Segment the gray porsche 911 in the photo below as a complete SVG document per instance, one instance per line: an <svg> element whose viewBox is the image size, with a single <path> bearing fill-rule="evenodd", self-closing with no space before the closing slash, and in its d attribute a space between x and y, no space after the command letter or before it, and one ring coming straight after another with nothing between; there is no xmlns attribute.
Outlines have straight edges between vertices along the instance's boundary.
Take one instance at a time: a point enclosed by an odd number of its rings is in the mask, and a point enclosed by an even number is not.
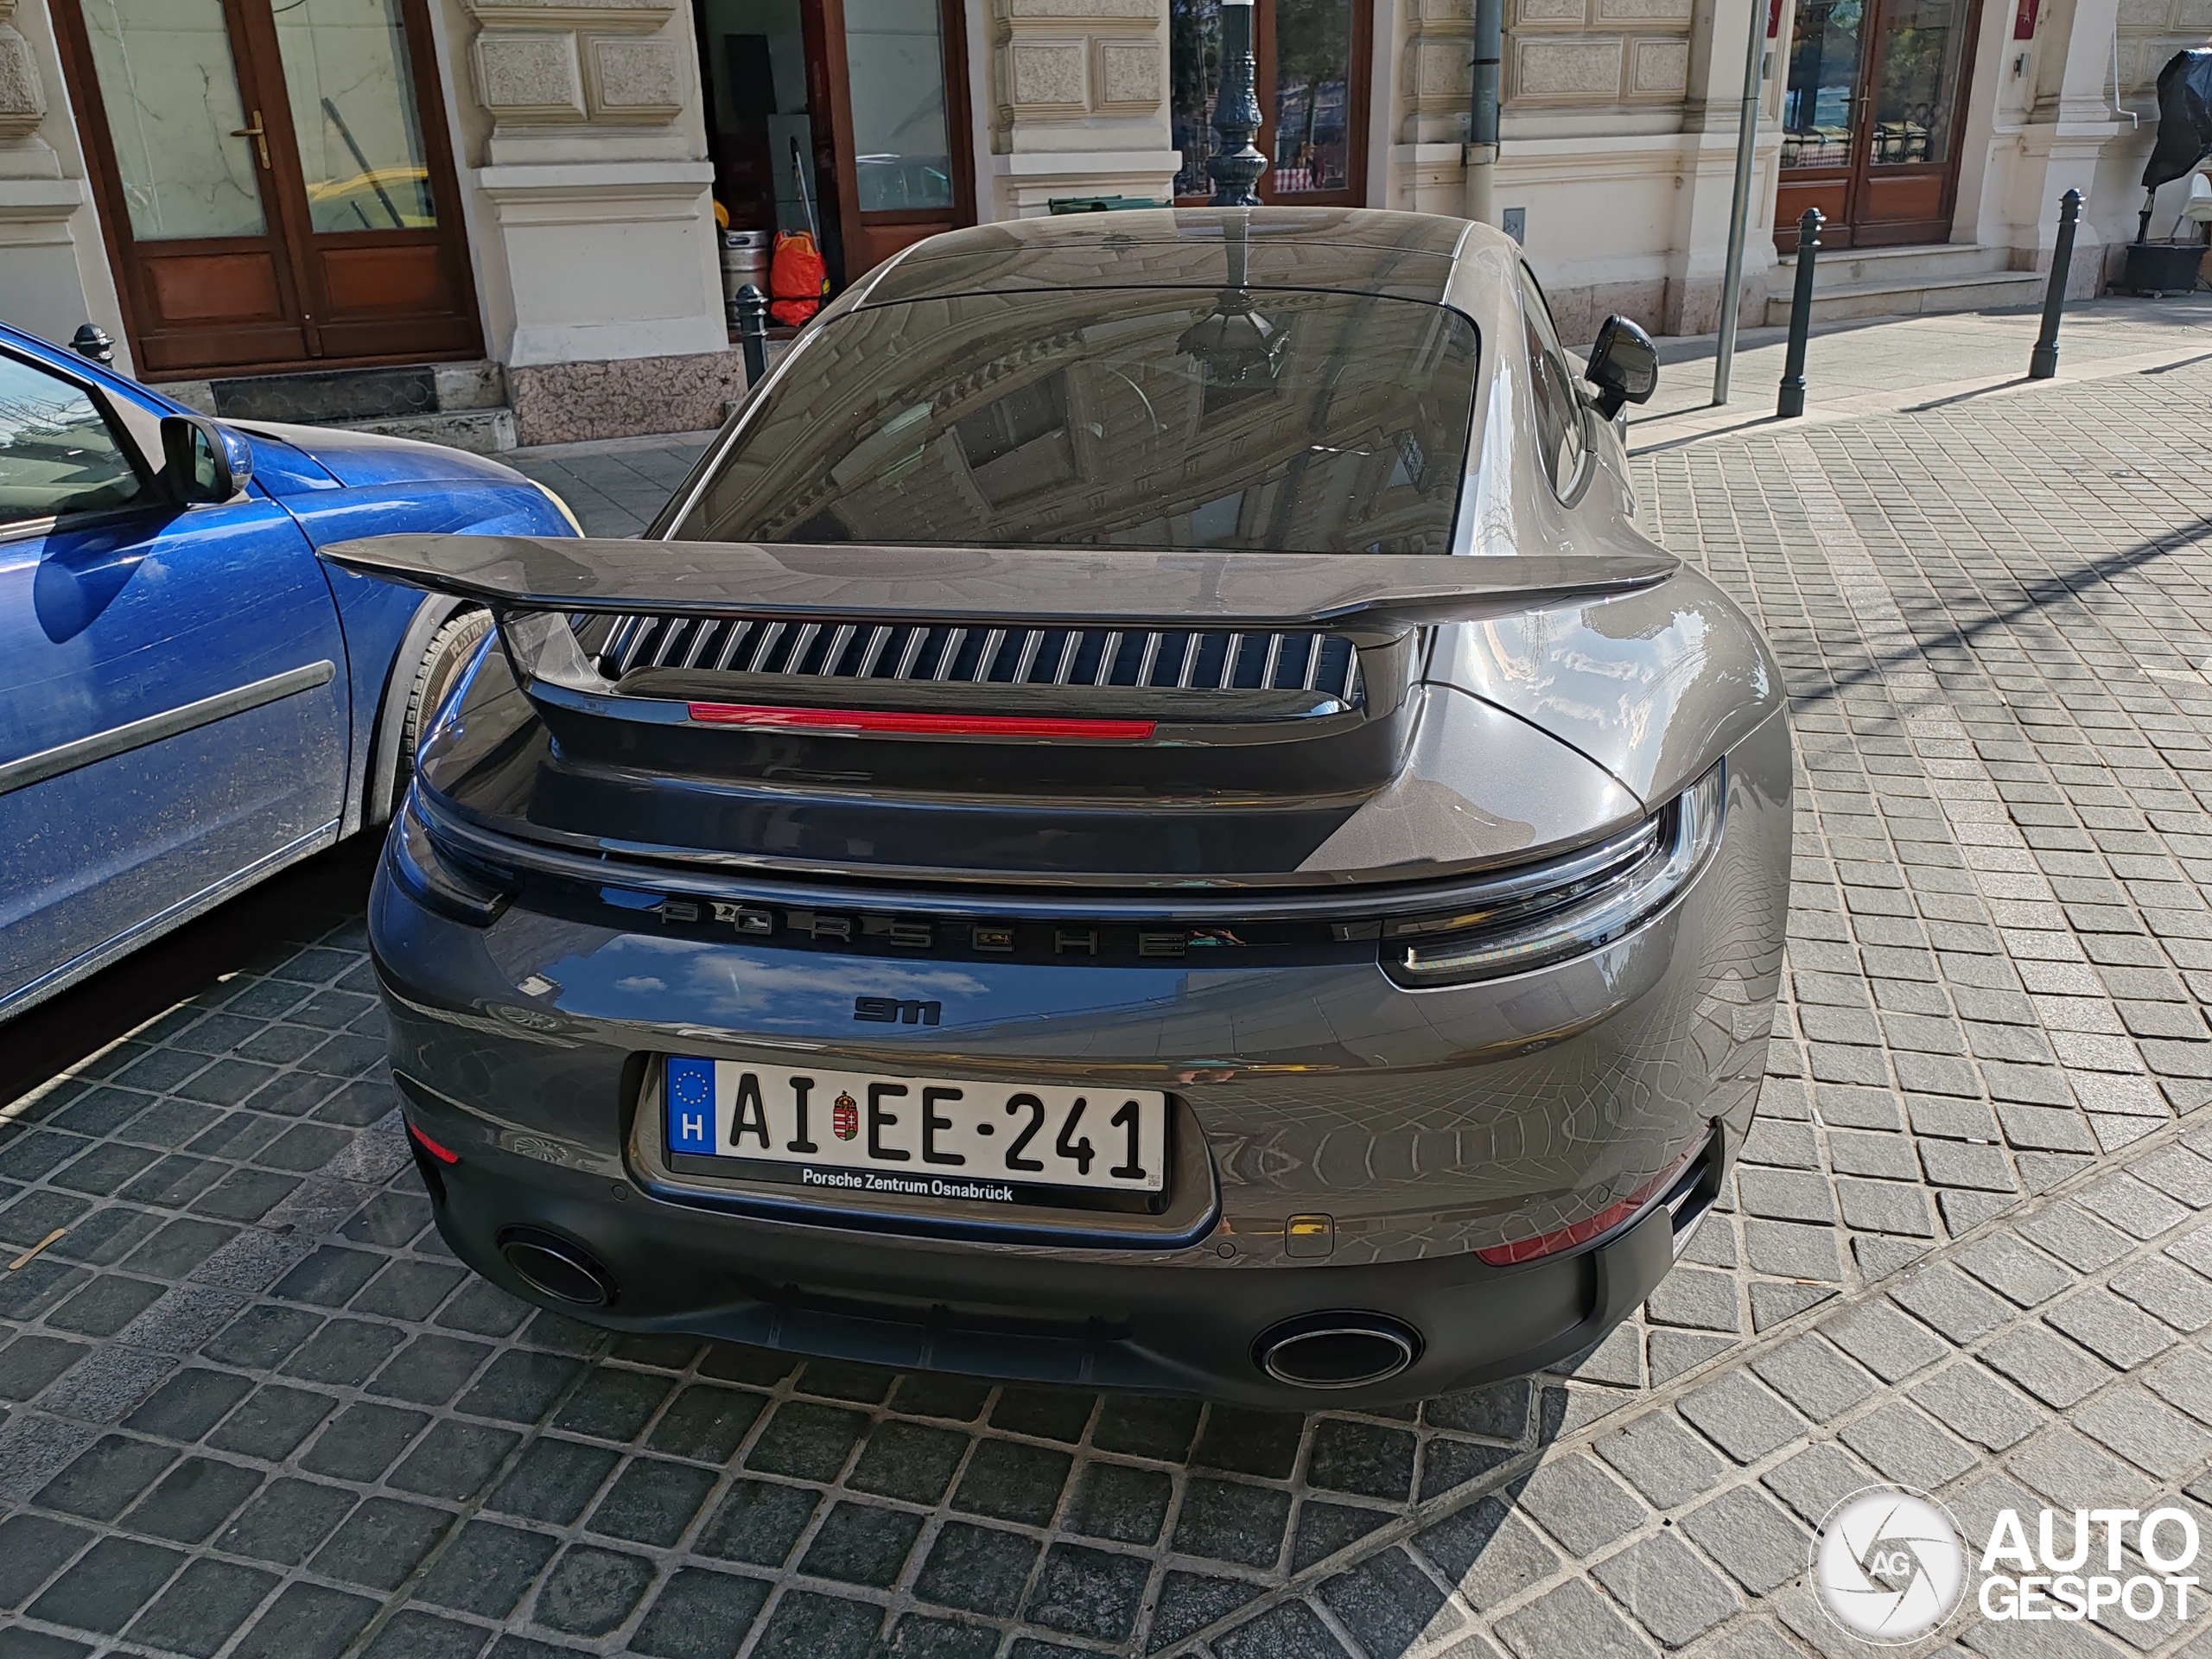
<svg viewBox="0 0 2212 1659"><path fill-rule="evenodd" d="M1743 613L1637 531L1617 416L1656 375L1650 341L1618 319L1578 371L1513 243L1462 221L1375 210L1160 211L988 226L922 241L853 286L750 396L643 541L397 537L332 550L340 565L487 605L499 626L427 738L371 901L400 1098L443 1234L466 1262L515 1294L621 1331L680 1332L891 1365L1284 1404L1402 1401L1535 1368L1590 1346L1649 1294L1710 1205L1750 1123L1777 990L1789 878L1790 753L1779 671Z"/></svg>

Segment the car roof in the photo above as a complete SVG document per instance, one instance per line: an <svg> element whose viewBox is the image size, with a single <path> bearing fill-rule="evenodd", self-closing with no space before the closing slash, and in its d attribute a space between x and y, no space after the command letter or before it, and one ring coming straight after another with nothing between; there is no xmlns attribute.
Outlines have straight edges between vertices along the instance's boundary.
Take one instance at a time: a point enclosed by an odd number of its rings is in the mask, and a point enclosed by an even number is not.
<svg viewBox="0 0 2212 1659"><path fill-rule="evenodd" d="M1246 210L1198 208L1136 210L1012 220L949 232L917 245L867 279L854 304L899 303L961 293L1111 286L1226 286L1233 235L1244 233L1246 287L1316 289L1440 302L1464 249L1491 234L1465 221L1439 216L1376 209L1263 207Z"/></svg>

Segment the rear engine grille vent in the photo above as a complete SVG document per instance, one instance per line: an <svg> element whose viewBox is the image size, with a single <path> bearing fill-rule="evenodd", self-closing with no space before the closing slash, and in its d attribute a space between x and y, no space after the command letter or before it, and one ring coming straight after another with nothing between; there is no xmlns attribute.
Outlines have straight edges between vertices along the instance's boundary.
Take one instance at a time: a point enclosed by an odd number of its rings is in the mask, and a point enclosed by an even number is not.
<svg viewBox="0 0 2212 1659"><path fill-rule="evenodd" d="M575 619L588 649L597 655L601 672L613 681L635 670L655 668L898 682L1319 691L1351 707L1361 700L1361 674L1357 650L1347 639L1321 632L1256 633L878 626L820 620L793 622L735 617L628 616Z"/></svg>

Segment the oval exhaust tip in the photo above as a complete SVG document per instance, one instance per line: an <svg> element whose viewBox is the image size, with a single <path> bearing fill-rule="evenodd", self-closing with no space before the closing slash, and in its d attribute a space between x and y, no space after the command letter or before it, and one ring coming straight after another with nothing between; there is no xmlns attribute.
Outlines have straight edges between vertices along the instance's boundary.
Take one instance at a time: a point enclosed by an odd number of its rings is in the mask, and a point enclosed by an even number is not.
<svg viewBox="0 0 2212 1659"><path fill-rule="evenodd" d="M581 1249L556 1236L531 1230L516 1229L501 1235L499 1249L509 1267L529 1285L549 1297L577 1306L593 1307L610 1306L615 1299L615 1285L602 1268Z"/></svg>
<svg viewBox="0 0 2212 1659"><path fill-rule="evenodd" d="M1254 1357L1268 1376L1288 1385L1314 1389L1348 1389L1378 1383L1397 1375L1419 1359L1422 1344L1419 1333L1400 1321L1373 1313L1336 1312L1307 1316L1270 1328L1255 1344Z"/></svg>

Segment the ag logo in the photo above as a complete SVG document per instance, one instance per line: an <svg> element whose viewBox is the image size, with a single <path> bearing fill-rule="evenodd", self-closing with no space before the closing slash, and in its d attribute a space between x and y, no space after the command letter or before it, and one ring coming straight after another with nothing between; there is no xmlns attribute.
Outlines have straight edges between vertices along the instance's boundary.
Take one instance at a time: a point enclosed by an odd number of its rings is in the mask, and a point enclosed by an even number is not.
<svg viewBox="0 0 2212 1659"><path fill-rule="evenodd" d="M1891 1646L1912 1642L1940 1625L1955 1609L1964 1587L1966 1557L1957 1529L1944 1509L1935 1500L1910 1488L1868 1487L1845 1498L1826 1516L1813 1546L1812 1574L1821 1606L1845 1630L1870 1643Z"/></svg>

